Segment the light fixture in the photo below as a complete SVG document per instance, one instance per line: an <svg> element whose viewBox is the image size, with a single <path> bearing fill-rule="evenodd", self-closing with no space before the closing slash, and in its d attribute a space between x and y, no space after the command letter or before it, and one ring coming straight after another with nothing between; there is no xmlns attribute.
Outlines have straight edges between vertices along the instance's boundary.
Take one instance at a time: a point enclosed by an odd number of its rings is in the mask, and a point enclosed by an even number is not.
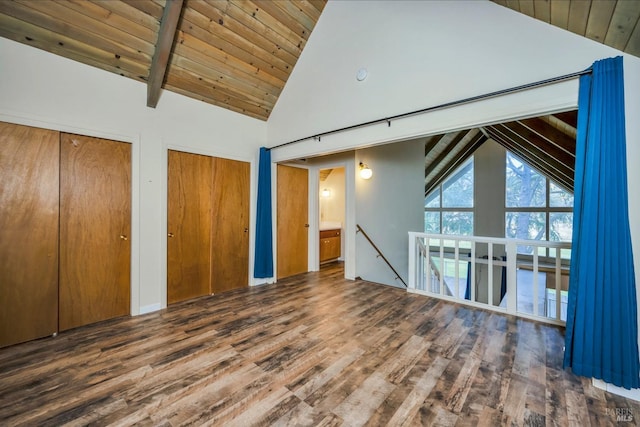
<svg viewBox="0 0 640 427"><path fill-rule="evenodd" d="M356 76L357 81L363 81L367 78L368 74L368 72L366 68L361 68L357 71Z"/></svg>
<svg viewBox="0 0 640 427"><path fill-rule="evenodd" d="M371 178L372 176L372 170L365 164L361 162L359 164L360 169L359 173L361 178L367 180Z"/></svg>
<svg viewBox="0 0 640 427"><path fill-rule="evenodd" d="M331 195L331 190L327 188L324 188L321 192L321 197L325 198L329 198Z"/></svg>

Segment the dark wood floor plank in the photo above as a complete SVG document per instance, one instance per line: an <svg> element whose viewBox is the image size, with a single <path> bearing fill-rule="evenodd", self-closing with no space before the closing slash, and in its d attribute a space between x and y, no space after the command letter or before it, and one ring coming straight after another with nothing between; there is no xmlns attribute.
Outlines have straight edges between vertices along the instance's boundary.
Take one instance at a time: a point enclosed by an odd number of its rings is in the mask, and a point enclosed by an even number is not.
<svg viewBox="0 0 640 427"><path fill-rule="evenodd" d="M67 331L52 337L0 349L0 425L76 426L95 425L141 426L218 425L334 426L343 425L441 425L445 426L546 425L616 425L616 410L640 415L640 403L594 388L588 379L580 378L562 368L564 329L415 295L402 290L369 282L344 280L341 263L329 263L319 272L298 275L275 284L237 290L182 302L161 311L132 318L120 318Z"/></svg>

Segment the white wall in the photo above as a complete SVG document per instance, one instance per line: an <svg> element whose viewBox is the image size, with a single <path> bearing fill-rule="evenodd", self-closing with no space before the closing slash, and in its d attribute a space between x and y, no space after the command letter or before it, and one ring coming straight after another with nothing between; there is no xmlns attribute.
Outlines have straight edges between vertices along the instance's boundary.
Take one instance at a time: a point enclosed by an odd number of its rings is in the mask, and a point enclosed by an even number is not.
<svg viewBox="0 0 640 427"><path fill-rule="evenodd" d="M408 284L408 254L407 237L409 231L422 230L424 219L424 139L419 139L365 149L357 150L355 157L356 164L365 163L372 169L373 175L369 180L365 180L356 175L356 221L390 262L403 280ZM403 287L402 282L396 279L395 275L364 237L359 234L356 238L356 275L366 280L394 286Z"/></svg>
<svg viewBox="0 0 640 427"><path fill-rule="evenodd" d="M268 138L270 146L346 126L491 92L585 69L598 59L618 55L619 51L536 20L488 1L330 1L326 6L268 121ZM273 152L274 160L294 158L437 133L523 116L533 116L574 107L577 103L577 80L395 121L389 127L385 123L346 133L324 136L321 140L289 145ZM364 82L358 82L354 76L360 67L366 67L370 74Z"/></svg>
<svg viewBox="0 0 640 427"><path fill-rule="evenodd" d="M320 222L324 221L339 222L344 225L345 217L345 170L343 166L338 168L333 168L325 181L320 181L318 191L320 195ZM323 197L321 193L323 189L328 189L330 193L329 197Z"/></svg>
<svg viewBox="0 0 640 427"><path fill-rule="evenodd" d="M505 176L506 152L504 148L490 139L474 152L474 205L476 213L474 217L474 234L480 236L505 238Z"/></svg>
<svg viewBox="0 0 640 427"><path fill-rule="evenodd" d="M342 127L508 88L586 69L597 60L622 54L625 65L625 93L630 224L635 257L636 284L640 285L640 169L635 164L640 157L640 65L640 59L518 13L488 1L335 1L329 0L269 120L268 139L270 146ZM578 81L565 82L393 121L389 128L385 123L322 137L321 141L308 141L272 151L274 161L368 146L522 117L530 117L577 107ZM369 76L364 82L356 82L355 75L360 66L368 68Z"/></svg>
<svg viewBox="0 0 640 427"><path fill-rule="evenodd" d="M167 148L171 148L252 162L252 184L257 178L256 168L257 148L266 143L266 123L165 91L161 96L157 109L146 108L146 85L142 83L75 62L0 37L0 120L10 122L118 140L132 143L132 314L154 310L166 305L166 186ZM253 241L255 202L255 185L252 185L250 268L253 272Z"/></svg>

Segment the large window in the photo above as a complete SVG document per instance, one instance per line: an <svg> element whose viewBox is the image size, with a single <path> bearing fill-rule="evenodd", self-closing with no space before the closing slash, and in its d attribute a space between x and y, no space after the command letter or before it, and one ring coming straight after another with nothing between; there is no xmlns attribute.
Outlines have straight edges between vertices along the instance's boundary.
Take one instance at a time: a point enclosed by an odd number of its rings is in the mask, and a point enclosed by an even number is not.
<svg viewBox="0 0 640 427"><path fill-rule="evenodd" d="M473 235L474 179L474 168L473 157L471 157L441 184L425 198L425 232L439 234Z"/></svg>
<svg viewBox="0 0 640 427"><path fill-rule="evenodd" d="M506 169L505 236L509 238L557 241L571 241L572 234L573 208L573 195L545 177L533 168L512 154L507 151L506 162ZM534 249L530 246L518 246L518 253L532 254ZM555 256L554 249L547 253L545 249L541 248L539 255L546 256ZM570 257L570 250L563 251L562 255L565 259Z"/></svg>

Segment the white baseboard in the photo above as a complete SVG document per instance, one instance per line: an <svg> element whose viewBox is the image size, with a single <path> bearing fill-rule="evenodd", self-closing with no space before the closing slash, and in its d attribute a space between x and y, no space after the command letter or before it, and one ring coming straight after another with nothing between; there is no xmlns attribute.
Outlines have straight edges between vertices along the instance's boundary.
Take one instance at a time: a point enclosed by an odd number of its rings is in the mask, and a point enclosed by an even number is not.
<svg viewBox="0 0 640 427"><path fill-rule="evenodd" d="M622 387L616 386L612 384L604 382L603 380L593 378L592 383L595 387L626 398L638 401L640 401L640 389L631 389L629 390Z"/></svg>
<svg viewBox="0 0 640 427"><path fill-rule="evenodd" d="M157 304L153 304L140 307L140 310L139 315L141 315L157 311L161 309L161 304L159 303L155 303Z"/></svg>
<svg viewBox="0 0 640 427"><path fill-rule="evenodd" d="M257 286L267 284L275 283L275 278L253 278L251 285L252 286Z"/></svg>

